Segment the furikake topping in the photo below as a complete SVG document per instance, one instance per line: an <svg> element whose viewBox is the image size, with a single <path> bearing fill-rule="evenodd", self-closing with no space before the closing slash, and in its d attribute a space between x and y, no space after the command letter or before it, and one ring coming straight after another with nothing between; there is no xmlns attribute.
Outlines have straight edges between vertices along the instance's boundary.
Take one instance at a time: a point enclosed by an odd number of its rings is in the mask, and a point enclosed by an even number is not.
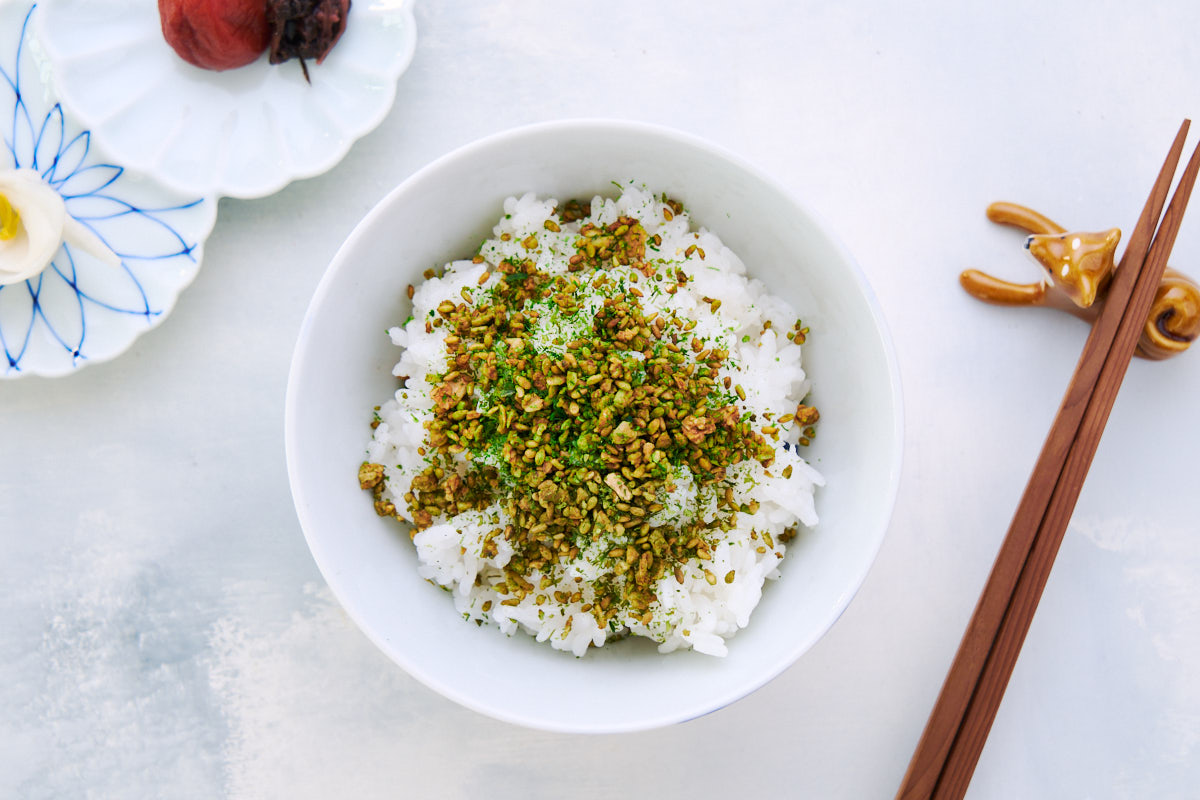
<svg viewBox="0 0 1200 800"><path fill-rule="evenodd" d="M733 528L737 511L755 513L757 502L738 506L726 470L747 459L771 467L781 427L795 420L805 426L803 444L812 436L817 410L806 405L765 424L738 410L743 388L717 376L730 354L693 334L696 322L644 309L642 301L648 291L673 293L690 281L685 273L655 255L656 242L636 219L623 217L604 227L585 222L574 241L567 274L541 272L534 258L510 257L481 275L478 289L441 303L425 322L427 332L445 330L446 371L429 377L434 408L424 448L427 468L413 479L402 510L381 498L385 477L382 465L363 464L360 485L375 492L377 512L411 520L417 532L448 516L500 504L510 522L487 537L483 555L495 555L496 537L506 538L514 552L494 588L512 606L539 589L529 580L535 573L552 578L584 551L599 555L605 572L583 607L602 627L629 615L649 624L656 582L670 574L683 584L682 565L692 559L709 560L719 532ZM709 520L661 513L681 478L716 490L718 513ZM573 202L557 210L564 224L587 217L587 207ZM584 595L557 590L555 600L577 602ZM787 338L800 344L806 331L798 322ZM530 252L538 247L536 235L520 243ZM547 220L546 231L559 234L559 224ZM714 313L722 301L704 297ZM732 571L719 578L731 583Z"/></svg>

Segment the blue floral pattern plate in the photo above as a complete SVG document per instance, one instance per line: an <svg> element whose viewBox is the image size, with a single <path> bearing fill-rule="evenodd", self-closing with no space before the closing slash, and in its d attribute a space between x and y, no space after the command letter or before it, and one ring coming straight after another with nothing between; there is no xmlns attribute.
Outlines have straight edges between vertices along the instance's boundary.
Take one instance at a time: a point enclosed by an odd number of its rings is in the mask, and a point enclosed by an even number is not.
<svg viewBox="0 0 1200 800"><path fill-rule="evenodd" d="M0 169L25 168L36 170L64 199L67 213L83 224L121 258L119 269L64 243L45 270L27 281L0 286L0 378L13 378L25 375L62 376L90 363L109 360L127 349L139 335L159 324L171 310L180 291L191 282L200 266L203 244L215 221L216 201L178 193L101 157L92 146L91 135L67 117L44 81L32 52L31 24L42 10L27 2L0 2Z"/></svg>

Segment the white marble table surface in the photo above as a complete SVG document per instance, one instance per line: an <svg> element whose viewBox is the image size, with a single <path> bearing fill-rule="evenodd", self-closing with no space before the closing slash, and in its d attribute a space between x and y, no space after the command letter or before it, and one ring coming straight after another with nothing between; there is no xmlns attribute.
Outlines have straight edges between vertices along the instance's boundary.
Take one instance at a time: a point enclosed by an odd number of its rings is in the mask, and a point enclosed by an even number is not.
<svg viewBox="0 0 1200 800"><path fill-rule="evenodd" d="M1058 312L986 308L962 294L955 276L970 265L1020 279L1037 274L1016 233L990 225L982 212L999 198L1030 204L1073 228L1130 228L1181 118L1200 113L1200 5L1190 2L833 3L694 0L502 3L418 0L419 46L390 116L333 170L258 201L222 200L200 273L169 318L119 358L63 378L0 382L0 796L16 798L492 798L724 797L889 798L896 789L1081 349L1087 326ZM906 458L896 513L875 566L845 615L808 654L768 686L723 711L666 730L586 738L529 731L481 717L433 694L383 657L339 610L308 553L290 499L283 452L283 401L291 351L311 293L344 235L391 187L437 156L483 135L532 121L601 115L663 123L704 136L753 160L821 214L853 250L877 292L895 338L906 398ZM969 798L1194 798L1200 790L1200 352L1164 362L1131 367L973 782ZM1200 209L1185 221L1172 263L1200 274Z"/></svg>

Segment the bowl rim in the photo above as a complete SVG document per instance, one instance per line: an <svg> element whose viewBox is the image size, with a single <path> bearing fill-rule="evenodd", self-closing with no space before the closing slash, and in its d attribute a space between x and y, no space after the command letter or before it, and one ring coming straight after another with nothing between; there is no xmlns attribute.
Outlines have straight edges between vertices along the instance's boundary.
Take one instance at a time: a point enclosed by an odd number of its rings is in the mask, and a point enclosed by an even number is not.
<svg viewBox="0 0 1200 800"><path fill-rule="evenodd" d="M894 341L877 297L859 263L825 219L795 197L784 185L744 158L702 137L660 124L614 118L582 117L537 122L498 131L456 147L431 161L397 184L364 215L329 261L305 312L292 354L286 388L284 422L284 439L287 471L294 507L310 553L335 598L360 631L392 661L423 685L465 707L495 719L533 729L562 733L617 733L650 730L694 719L721 709L761 688L784 672L828 633L858 594L875 563L893 519L902 471L905 415L901 376ZM469 155L526 137L605 129L618 133L656 137L698 149L727 162L770 187L815 224L849 272L870 313L887 368L892 437L888 445L891 456L886 472L887 482L880 495L881 522L864 553L869 552L847 582L848 590L840 597L827 623L792 647L769 668L757 672L721 696L683 708L676 713L633 718L617 723L567 725L550 722L481 702L412 663L363 622L356 606L346 601L341 579L326 569L323 546L313 537L311 520L301 501L296 421L302 357L311 340L311 320L324 303L340 273L351 263L346 257L401 194L445 166Z"/></svg>

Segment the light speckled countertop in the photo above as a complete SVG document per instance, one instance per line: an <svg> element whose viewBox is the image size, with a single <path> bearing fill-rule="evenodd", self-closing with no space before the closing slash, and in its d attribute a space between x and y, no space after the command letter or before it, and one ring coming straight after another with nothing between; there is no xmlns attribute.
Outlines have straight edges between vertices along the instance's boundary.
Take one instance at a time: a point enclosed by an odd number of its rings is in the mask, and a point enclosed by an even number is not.
<svg viewBox="0 0 1200 800"><path fill-rule="evenodd" d="M27 798L605 798L615 796L889 798L896 789L1081 349L1086 326L1058 312L985 308L960 292L956 273L971 265L1018 279L1036 274L1016 234L990 225L982 213L991 200L1021 201L1076 229L1130 228L1181 118L1200 113L1200 6L1190 3L831 4L806 2L510 3L418 1L419 48L389 117L333 170L259 201L222 200L201 271L169 318L118 359L58 380L27 378L0 384L0 796ZM608 116L658 122L704 136L753 160L825 217L862 263L892 327L906 394L907 452L899 500L887 540L862 590L833 630L789 671L747 699L693 722L649 733L584 738L526 731L465 711L417 684L377 652L338 609L309 556L291 504L283 456L283 400L291 350L311 293L343 237L393 185L450 148L513 125L571 116ZM970 791L969 798L1189 798L1200 784L1200 523L1197 519L1200 352L1163 363L1135 362L1128 375ZM1200 211L1182 227L1173 265L1200 274Z"/></svg>

